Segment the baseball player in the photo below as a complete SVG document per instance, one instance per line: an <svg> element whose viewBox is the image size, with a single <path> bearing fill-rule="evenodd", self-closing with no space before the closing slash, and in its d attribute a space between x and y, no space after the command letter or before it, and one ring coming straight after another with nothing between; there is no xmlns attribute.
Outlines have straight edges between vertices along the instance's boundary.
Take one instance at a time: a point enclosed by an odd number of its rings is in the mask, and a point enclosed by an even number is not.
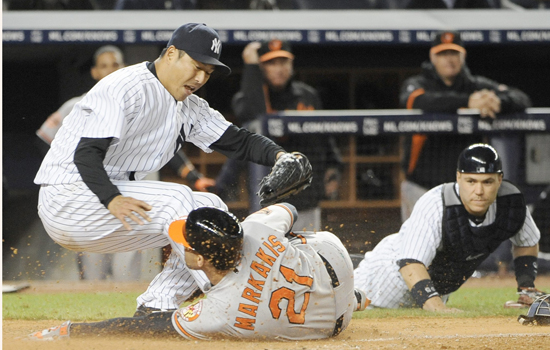
<svg viewBox="0 0 550 350"><path fill-rule="evenodd" d="M189 215L171 223L169 233L178 248L185 251L185 262L190 269L204 271L212 285L205 292L207 297L174 312L160 312L133 318L119 318L97 323L72 323L68 320L63 325L32 334L28 337L35 340L46 340L81 336L142 335L181 336L189 340L207 340L215 338L234 338L285 339L294 340L327 338L338 334L348 326L354 309L364 309L368 301L362 294L353 290L353 266L346 249L338 238L330 232L302 232L295 234L290 231L297 216L296 208L286 203L269 206L249 216L240 224L234 215L217 208L199 208L191 211Z"/></svg>
<svg viewBox="0 0 550 350"><path fill-rule="evenodd" d="M493 147L485 144L474 144L463 150L457 162L456 183L449 183L437 186L423 195L414 207L411 217L404 222L399 232L386 237L371 251L367 253L354 272L356 287L363 289L373 306L382 308L419 307L429 311L456 312L445 305L448 295L458 289L472 274L480 263L506 239L510 239L513 245L515 272L520 296L518 302L530 305L536 292L534 283L537 272L537 258L540 233L526 207L523 196L513 184L502 180L503 174L501 160Z"/></svg>
<svg viewBox="0 0 550 350"><path fill-rule="evenodd" d="M173 183L142 180L147 174L157 171L167 163L187 140L206 152L217 151L231 158L245 159L264 165L273 165L278 157L287 154L282 148L267 138L236 127L194 93L206 83L214 71L229 75L230 69L220 61L221 42L217 33L205 24L188 23L176 29L166 47L154 62L144 62L118 70L99 81L73 109L64 121L35 178L35 183L41 185L38 207L39 215L49 236L60 245L71 250L107 253L139 250L162 247L173 242L168 235L168 226L175 219L200 206L215 206L226 210L226 206L214 193L192 192L189 187ZM152 282L146 293L138 298L138 306L150 310L175 309L199 287L207 288L208 282L203 273L191 273L185 266L182 252L176 249L166 263L163 270Z"/></svg>
<svg viewBox="0 0 550 350"><path fill-rule="evenodd" d="M105 45L96 50L93 56L93 65L90 70L90 74L95 81L99 81L111 73L125 66L123 52L115 46L109 45ZM75 97L74 97L67 101L55 112L51 114L36 132L36 135L41 139L49 146L61 126L62 122L69 114L72 110L75 104L82 100L86 96L86 92L85 94Z"/></svg>

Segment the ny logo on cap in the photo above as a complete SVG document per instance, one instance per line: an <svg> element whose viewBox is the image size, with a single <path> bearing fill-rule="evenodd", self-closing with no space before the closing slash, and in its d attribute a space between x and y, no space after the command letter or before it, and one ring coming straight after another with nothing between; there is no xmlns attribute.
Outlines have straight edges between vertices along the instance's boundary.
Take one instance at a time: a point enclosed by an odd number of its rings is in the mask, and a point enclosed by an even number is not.
<svg viewBox="0 0 550 350"><path fill-rule="evenodd" d="M218 54L220 54L221 46L221 42L218 38L214 38L212 42L211 50L215 53Z"/></svg>

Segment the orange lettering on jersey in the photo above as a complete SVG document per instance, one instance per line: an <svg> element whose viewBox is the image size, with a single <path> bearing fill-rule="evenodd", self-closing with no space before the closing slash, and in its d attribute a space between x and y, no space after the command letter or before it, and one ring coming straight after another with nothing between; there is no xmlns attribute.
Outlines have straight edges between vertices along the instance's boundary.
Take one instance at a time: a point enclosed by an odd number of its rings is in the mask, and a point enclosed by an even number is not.
<svg viewBox="0 0 550 350"><path fill-rule="evenodd" d="M252 274L251 273L248 282L248 284L260 291L262 291L265 283L265 281L257 280L253 278Z"/></svg>
<svg viewBox="0 0 550 350"><path fill-rule="evenodd" d="M279 304L282 299L288 300L286 313L288 318L289 322L295 324L301 324L305 323L305 311L308 305L310 297L310 292L304 293L304 300L299 314L295 312L295 292L289 288L283 287L273 292L269 305L272 316L276 319L280 318L281 313L281 309Z"/></svg>
<svg viewBox="0 0 550 350"><path fill-rule="evenodd" d="M256 256L266 263L270 266L273 266L273 264L276 259L276 257L273 257L265 253L265 251L261 248L259 248L258 253L257 251Z"/></svg>
<svg viewBox="0 0 550 350"><path fill-rule="evenodd" d="M267 266L261 264L255 261L253 261L250 266L251 269L255 271L261 276L265 278L267 278L267 275L271 269Z"/></svg>
<svg viewBox="0 0 550 350"><path fill-rule="evenodd" d="M238 309L238 311L242 312L249 315L253 317L256 317L256 314L258 307L259 306L240 303Z"/></svg>
<svg viewBox="0 0 550 350"><path fill-rule="evenodd" d="M281 273L284 277L286 281L290 283L295 282L298 284L307 286L311 287L314 279L308 276L301 276L297 275L295 271L289 268L282 265L281 264L280 269Z"/></svg>
<svg viewBox="0 0 550 350"><path fill-rule="evenodd" d="M253 319L238 317L237 316L235 325L233 326L247 330L254 330L254 326L255 320Z"/></svg>
<svg viewBox="0 0 550 350"><path fill-rule="evenodd" d="M268 237L268 239L269 241L278 252L282 252L286 249L282 243L278 241L276 236L272 235Z"/></svg>
<svg viewBox="0 0 550 350"><path fill-rule="evenodd" d="M279 252L278 252L270 245L266 242L263 242L263 245L267 248L277 257L279 256Z"/></svg>
<svg viewBox="0 0 550 350"><path fill-rule="evenodd" d="M258 304L260 301L259 297L261 296L261 293L256 292L252 289L248 287L246 287L243 292L241 296L246 299L254 303Z"/></svg>

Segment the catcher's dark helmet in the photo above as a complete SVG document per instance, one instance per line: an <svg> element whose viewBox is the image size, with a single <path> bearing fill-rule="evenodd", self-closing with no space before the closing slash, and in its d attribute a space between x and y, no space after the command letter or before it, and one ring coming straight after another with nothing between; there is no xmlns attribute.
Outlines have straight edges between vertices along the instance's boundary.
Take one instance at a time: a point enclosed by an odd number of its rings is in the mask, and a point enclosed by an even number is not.
<svg viewBox="0 0 550 350"><path fill-rule="evenodd" d="M218 208L208 207L203 207L191 211L185 220L179 220L174 222L170 225L169 232L170 236L173 240L202 255L213 264L214 267L220 270L227 270L236 266L240 259L243 240L243 230L237 218L232 214Z"/></svg>
<svg viewBox="0 0 550 350"><path fill-rule="evenodd" d="M534 324L535 325L550 325L550 294L545 294L536 299L530 307L527 315L520 315L518 318L518 322L524 325Z"/></svg>
<svg viewBox="0 0 550 350"><path fill-rule="evenodd" d="M458 159L457 166L457 171L463 173L503 173L501 160L498 154L494 148L487 144L473 144L462 151Z"/></svg>

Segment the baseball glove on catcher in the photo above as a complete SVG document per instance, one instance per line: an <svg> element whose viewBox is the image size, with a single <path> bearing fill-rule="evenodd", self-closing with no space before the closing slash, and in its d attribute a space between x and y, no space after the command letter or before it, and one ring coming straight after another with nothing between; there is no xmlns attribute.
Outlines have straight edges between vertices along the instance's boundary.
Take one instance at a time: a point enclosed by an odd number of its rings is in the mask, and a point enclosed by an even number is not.
<svg viewBox="0 0 550 350"><path fill-rule="evenodd" d="M529 308L533 303L536 299L546 294L545 293L533 287L523 288L517 293L519 296L517 301L508 301L504 304L504 308Z"/></svg>
<svg viewBox="0 0 550 350"><path fill-rule="evenodd" d="M296 152L286 153L279 157L269 174L262 179L258 193L257 193L260 198L260 204L263 206L268 206L290 196L300 192L311 184L312 178L312 167L308 159L303 153Z"/></svg>

